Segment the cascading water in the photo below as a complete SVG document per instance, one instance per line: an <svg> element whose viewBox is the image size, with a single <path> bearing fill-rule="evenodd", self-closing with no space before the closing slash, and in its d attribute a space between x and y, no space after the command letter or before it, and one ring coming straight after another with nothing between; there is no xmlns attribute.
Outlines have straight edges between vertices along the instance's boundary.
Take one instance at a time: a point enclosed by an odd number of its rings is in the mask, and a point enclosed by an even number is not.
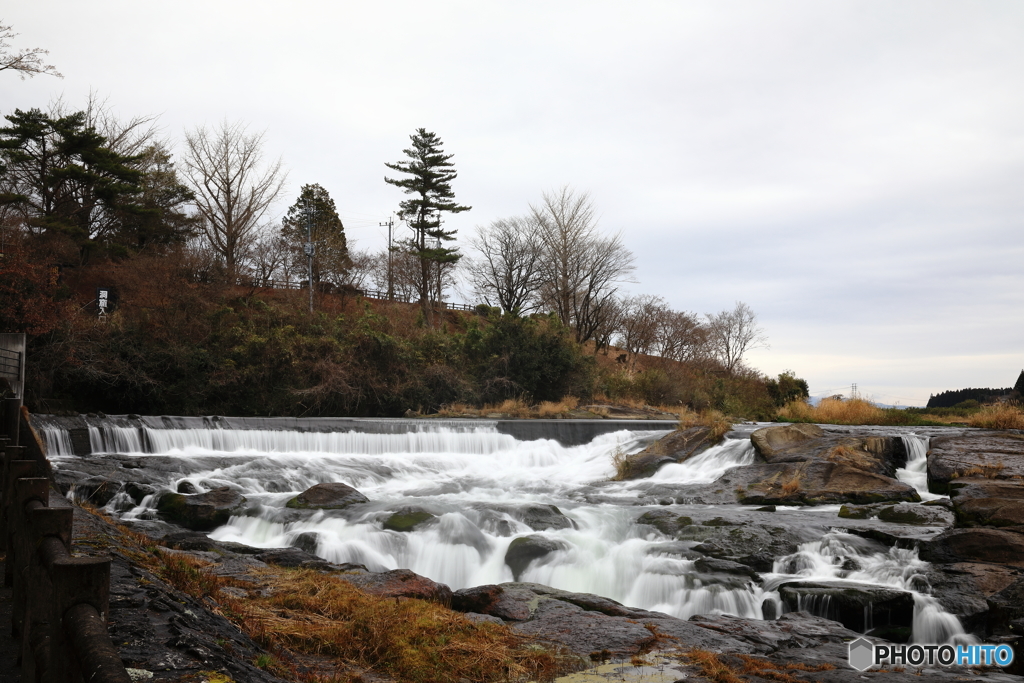
<svg viewBox="0 0 1024 683"><path fill-rule="evenodd" d="M772 574L765 576L765 586L773 588L789 580L836 582L853 586L867 584L892 588L912 594L914 605L912 634L914 642L929 643L958 642L973 642L973 638L965 633L957 618L942 609L937 600L926 593L929 588L926 573L928 563L919 559L917 550L894 547L882 552L871 542L840 530L833 530L819 540L803 544L796 553L775 560ZM806 609L816 615L834 619L833 604L816 596L809 596L807 602L802 595L798 609ZM870 610L866 606L864 620L866 630L870 628Z"/></svg>
<svg viewBox="0 0 1024 683"><path fill-rule="evenodd" d="M901 437L905 446L908 455L906 466L897 470L897 479L914 487L918 492L922 501L936 500L945 497L940 495L928 492L927 453L929 441L928 437L915 434L908 434Z"/></svg>
<svg viewBox="0 0 1024 683"><path fill-rule="evenodd" d="M148 471L151 484L173 491L186 480L199 492L230 485L247 497L247 510L210 534L213 539L261 547L301 546L331 561L362 564L374 570L404 567L456 588L518 580L605 596L630 605L687 618L694 614L726 613L749 618L763 618L763 605L782 606L771 579L762 587L746 577L698 571L693 560L652 527L636 524L638 499L649 486L711 482L731 468L752 463L756 456L748 438L730 439L681 464L668 464L648 480L608 483L615 453L633 453L667 432L623 431L601 435L586 445L566 447L553 440L522 441L481 424L411 424L402 430L319 432L293 430L92 426L88 434L95 459L114 454L162 463ZM360 490L372 502L347 510L304 512L287 509L285 503L312 485L340 481ZM830 536L777 563L776 574L839 577ZM915 633L944 638L956 634L960 624L915 587ZM859 556L858 580L891 586L893 567L913 566L917 558L890 553ZM556 549L530 563L515 577L505 558L513 539L537 536ZM56 468L74 455L67 431L45 426L41 429ZM109 507L127 521L154 519L156 496L148 496L137 507L121 495ZM383 523L393 514L409 507L429 512L433 518L409 531L391 531ZM538 522L523 512L534 507L549 517Z"/></svg>

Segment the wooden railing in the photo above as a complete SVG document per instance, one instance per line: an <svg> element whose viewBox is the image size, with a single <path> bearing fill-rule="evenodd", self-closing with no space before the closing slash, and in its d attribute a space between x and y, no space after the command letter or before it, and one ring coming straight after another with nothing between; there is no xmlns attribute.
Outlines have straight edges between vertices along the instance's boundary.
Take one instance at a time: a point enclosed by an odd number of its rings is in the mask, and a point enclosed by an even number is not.
<svg viewBox="0 0 1024 683"><path fill-rule="evenodd" d="M236 278L235 286L280 289L306 289L308 281L285 281L262 278ZM387 292L382 290L352 288L349 292L354 295L379 300L391 300L403 303L416 303L419 299L398 293L389 296ZM455 310L471 312L476 311L476 306L462 303L442 301L431 301L432 306L441 310Z"/></svg>
<svg viewBox="0 0 1024 683"><path fill-rule="evenodd" d="M73 507L50 505L52 473L42 445L31 426L26 409L21 408L16 420L4 420L5 425L15 424L17 431L0 438L3 454L0 473L0 544L6 551L4 584L13 587L12 635L21 642L21 680L25 683L131 683L107 631L111 560L107 557L74 557L71 546ZM21 399L8 399L4 408L11 411ZM20 440L26 445L9 445Z"/></svg>

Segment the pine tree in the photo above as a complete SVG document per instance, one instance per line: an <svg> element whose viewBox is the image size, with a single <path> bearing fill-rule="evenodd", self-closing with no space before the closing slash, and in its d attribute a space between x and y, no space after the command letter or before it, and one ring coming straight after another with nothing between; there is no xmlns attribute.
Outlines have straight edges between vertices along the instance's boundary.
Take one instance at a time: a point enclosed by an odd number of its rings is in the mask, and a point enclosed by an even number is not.
<svg viewBox="0 0 1024 683"><path fill-rule="evenodd" d="M1024 396L1024 370L1022 370L1013 388L1016 392L1022 396Z"/></svg>
<svg viewBox="0 0 1024 683"><path fill-rule="evenodd" d="M335 202L320 184L303 185L299 197L288 210L282 222L281 234L291 246L291 261L300 272L305 272L307 263L303 246L307 240L307 220L312 220L312 241L314 246L313 279L315 283L328 282L337 285L343 284L351 265L343 223L338 215Z"/></svg>
<svg viewBox="0 0 1024 683"><path fill-rule="evenodd" d="M456 248L447 247L444 243L454 241L456 231L442 228L442 214L468 211L472 207L457 204L450 183L458 176L450 160L455 155L442 153L442 139L420 127L410 138L413 146L403 151L408 160L384 164L389 168L411 177L395 179L385 177L385 182L402 188L405 193L412 196L400 203L400 216L414 232L413 237L404 242L405 249L419 259L420 270L417 288L427 325L433 326L433 316L430 301L435 279L440 282L441 269L458 261L461 255ZM442 292L436 291L439 299Z"/></svg>

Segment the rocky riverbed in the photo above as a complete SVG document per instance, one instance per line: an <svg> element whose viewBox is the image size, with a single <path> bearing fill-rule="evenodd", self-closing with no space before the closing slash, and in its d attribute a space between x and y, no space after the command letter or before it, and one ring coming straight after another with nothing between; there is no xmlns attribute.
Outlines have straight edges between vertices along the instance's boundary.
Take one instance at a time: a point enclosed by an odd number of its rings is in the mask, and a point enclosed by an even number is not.
<svg viewBox="0 0 1024 683"><path fill-rule="evenodd" d="M764 657L780 666L836 666L830 671L784 670L806 680L860 680L864 675L846 666L846 643L860 635L893 642L982 641L1020 646L1024 628L1024 439L1018 433L936 428L911 434L890 429L745 425L719 445L703 443L698 432L637 431L606 434L583 446L562 446L553 440L523 441L476 426L430 427L410 434L342 435L324 430L153 429L124 417L70 425L41 418L35 423L48 439L58 487L69 497L96 505L175 552L193 555L223 574L257 583L253 569L298 565L334 574L376 594L444 603L474 620L498 620L543 642L552 642L611 676L697 677L704 669L676 653L694 648L719 653L736 672L751 668L739 655ZM113 633L124 635L124 661L167 681L188 672L223 669L239 680L273 680L269 673L249 671L258 648L206 604L182 597L133 565L127 551L117 563L111 615ZM925 674L936 679L1018 680L1019 670L934 669ZM75 456L68 446L71 429L87 429L91 454ZM100 520L78 533L82 539L117 535ZM612 481L615 460L630 462L624 481ZM629 658L654 650L643 663Z"/></svg>

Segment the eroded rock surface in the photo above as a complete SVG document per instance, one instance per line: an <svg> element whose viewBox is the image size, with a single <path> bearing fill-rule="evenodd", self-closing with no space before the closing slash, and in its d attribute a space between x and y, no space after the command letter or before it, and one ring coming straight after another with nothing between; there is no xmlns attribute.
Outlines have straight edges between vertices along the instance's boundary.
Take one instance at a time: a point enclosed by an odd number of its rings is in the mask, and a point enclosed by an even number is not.
<svg viewBox="0 0 1024 683"><path fill-rule="evenodd" d="M288 501L286 507L294 509L343 509L355 504L368 502L368 498L354 488L339 482L314 485L302 493Z"/></svg>

